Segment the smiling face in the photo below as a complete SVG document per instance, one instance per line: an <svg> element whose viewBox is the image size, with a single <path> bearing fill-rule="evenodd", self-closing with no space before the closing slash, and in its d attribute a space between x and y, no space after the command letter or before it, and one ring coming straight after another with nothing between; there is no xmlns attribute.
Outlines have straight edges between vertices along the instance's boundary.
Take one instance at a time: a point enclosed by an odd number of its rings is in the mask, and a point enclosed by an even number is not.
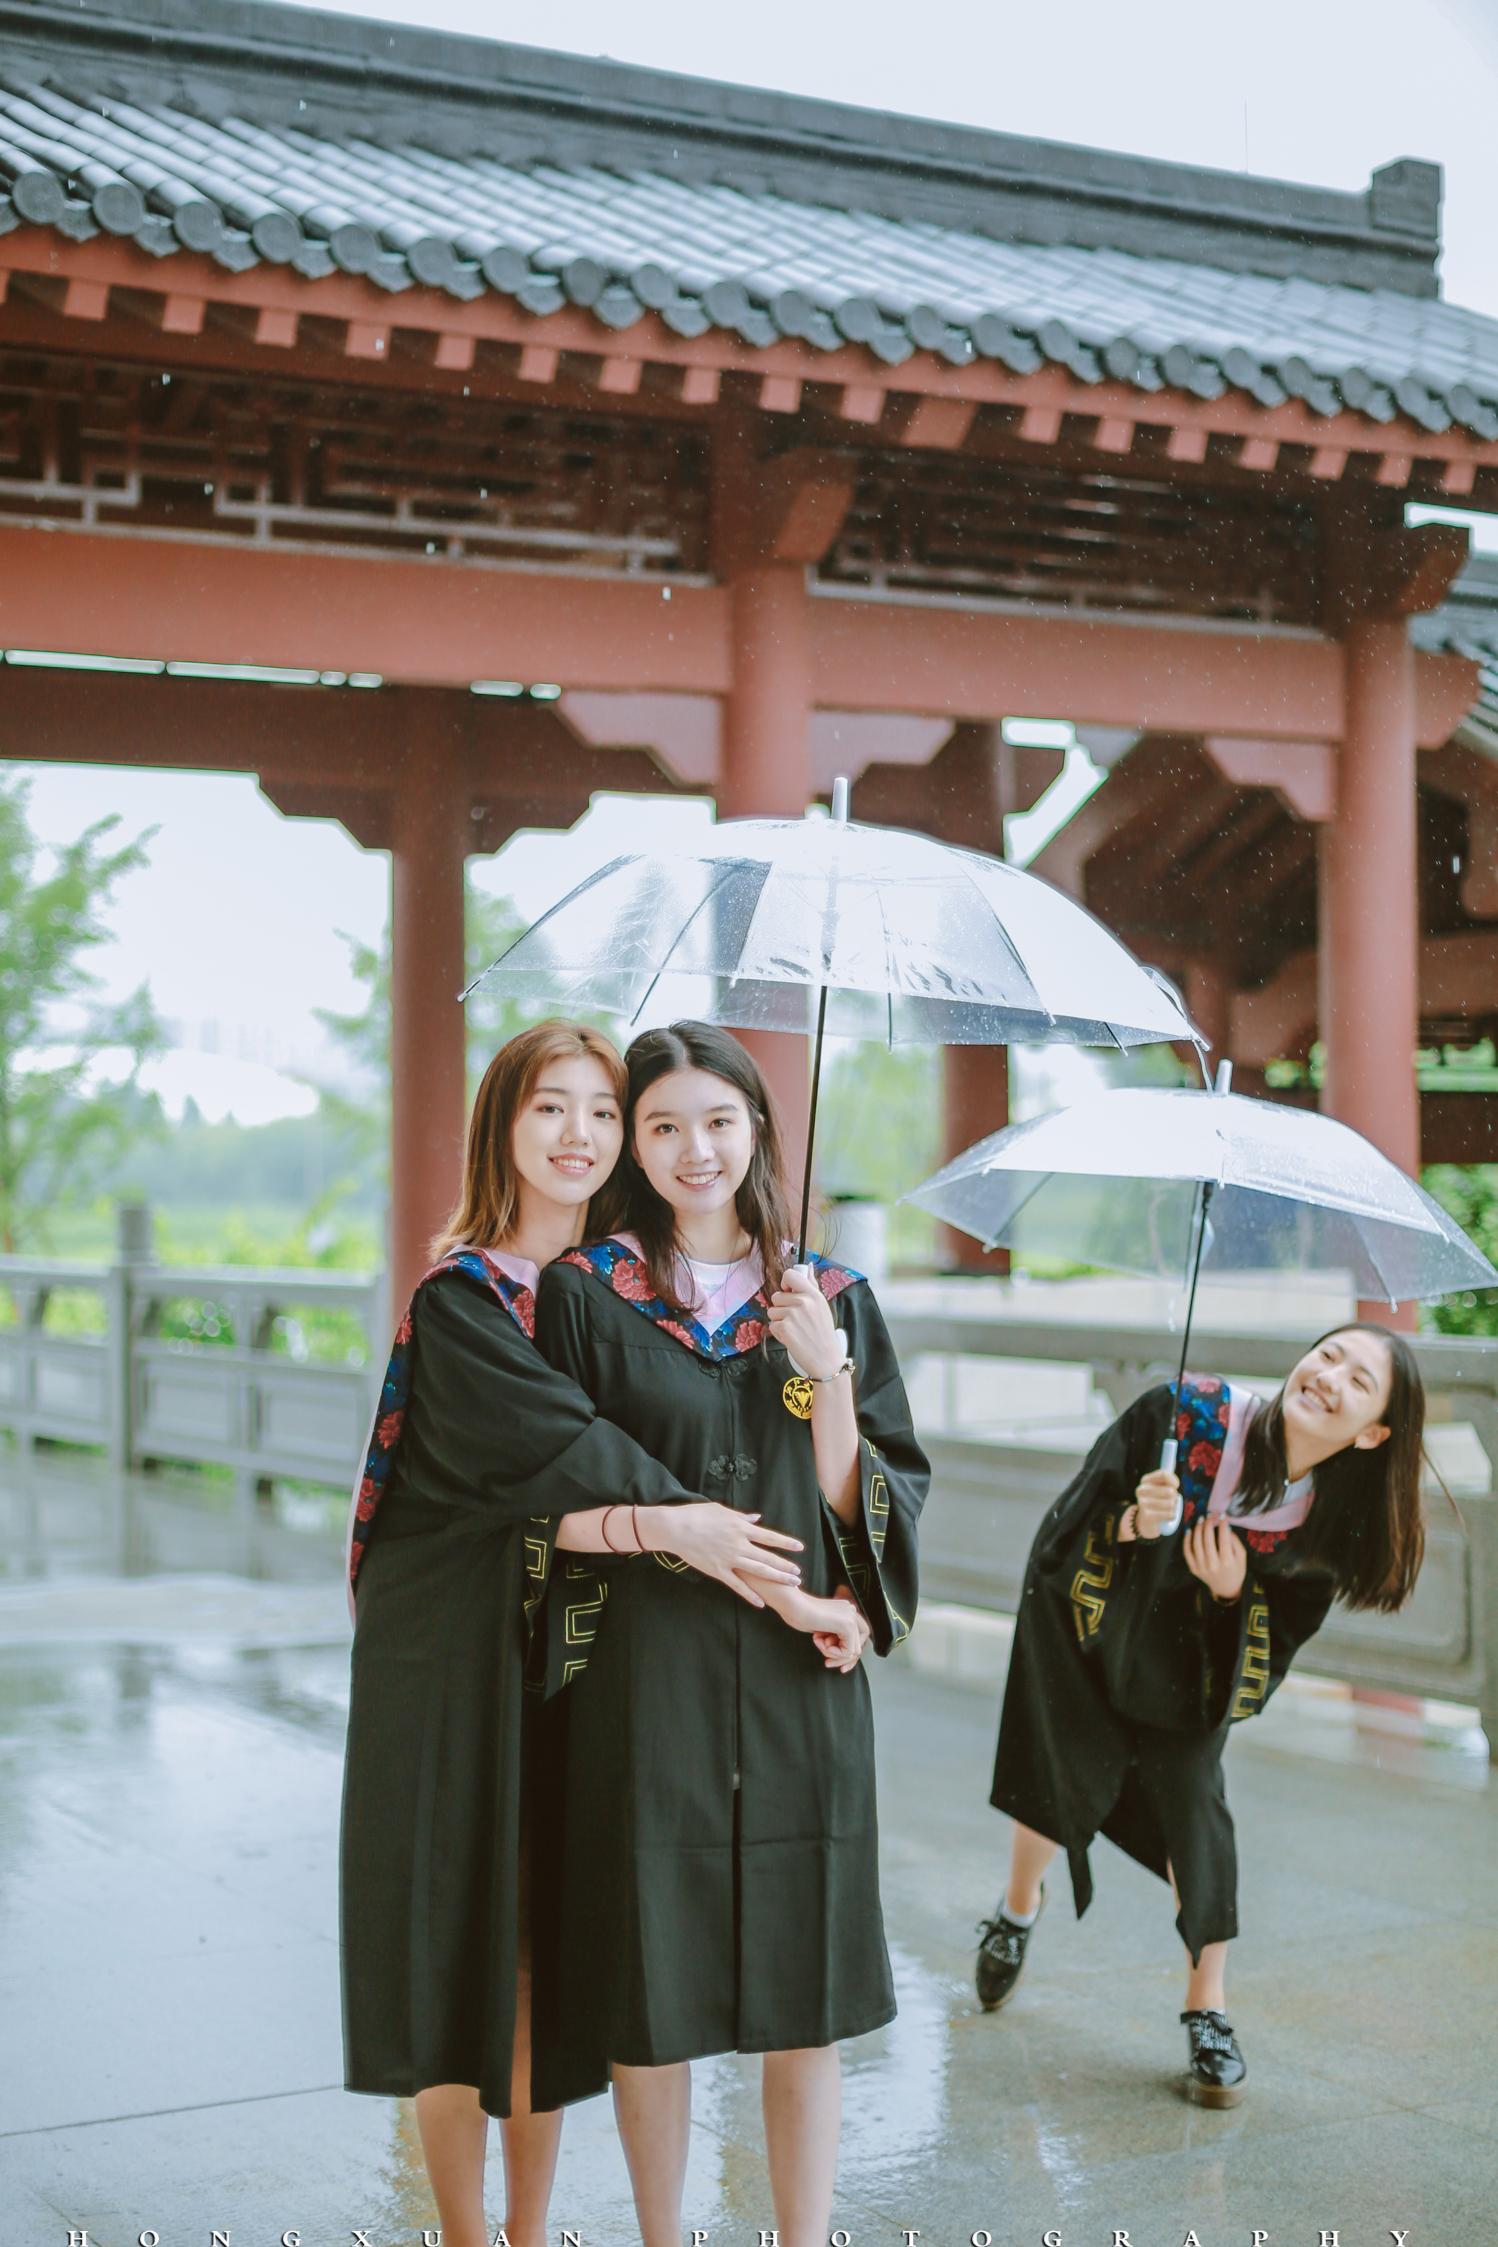
<svg viewBox="0 0 1498 2247"><path fill-rule="evenodd" d="M634 1152L647 1182L687 1226L730 1210L754 1154L754 1126L745 1095L726 1080L702 1069L670 1071L649 1085L638 1101L634 1121Z"/></svg>
<svg viewBox="0 0 1498 2247"><path fill-rule="evenodd" d="M1391 1431L1384 1421L1392 1387L1393 1367L1390 1349L1376 1334L1364 1329L1348 1329L1329 1336L1314 1347L1293 1369L1282 1392L1287 1459L1293 1479L1348 1446L1371 1450L1388 1440Z"/></svg>
<svg viewBox="0 0 1498 2247"><path fill-rule="evenodd" d="M523 1186L549 1202L571 1208L585 1204L610 1176L623 1146L622 1111L606 1070L598 1060L585 1055L547 1060L542 1066L537 1084L514 1118L511 1155Z"/></svg>

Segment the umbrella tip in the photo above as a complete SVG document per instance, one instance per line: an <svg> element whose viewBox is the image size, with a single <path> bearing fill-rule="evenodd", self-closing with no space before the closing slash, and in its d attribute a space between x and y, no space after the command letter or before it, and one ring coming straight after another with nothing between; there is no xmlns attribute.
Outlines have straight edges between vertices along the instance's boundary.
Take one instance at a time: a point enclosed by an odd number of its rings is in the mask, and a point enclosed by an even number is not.
<svg viewBox="0 0 1498 2247"><path fill-rule="evenodd" d="M1232 1084L1233 1066L1231 1059L1223 1058L1217 1065L1213 1089L1218 1094L1230 1094Z"/></svg>
<svg viewBox="0 0 1498 2247"><path fill-rule="evenodd" d="M849 781L844 775L834 779L832 791L831 816L834 821L847 823L849 816Z"/></svg>

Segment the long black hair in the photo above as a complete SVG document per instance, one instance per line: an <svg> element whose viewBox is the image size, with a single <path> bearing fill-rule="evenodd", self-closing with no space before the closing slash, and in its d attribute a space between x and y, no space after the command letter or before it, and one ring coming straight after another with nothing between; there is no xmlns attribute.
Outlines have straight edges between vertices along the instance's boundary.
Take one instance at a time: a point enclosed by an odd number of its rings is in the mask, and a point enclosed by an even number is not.
<svg viewBox="0 0 1498 2247"><path fill-rule="evenodd" d="M754 1137L753 1155L734 1202L739 1223L762 1261L766 1298L782 1285L791 1222L783 1180L782 1135L768 1087L746 1048L728 1030L686 1019L639 1035L627 1049L623 1153L613 1176L590 1207L590 1227L604 1232L631 1231L638 1237L653 1290L677 1315L691 1315L692 1306L681 1302L677 1288L676 1213L647 1181L634 1152L635 1121L641 1097L662 1077L680 1070L698 1069L721 1078L741 1093L749 1110Z"/></svg>
<svg viewBox="0 0 1498 2247"><path fill-rule="evenodd" d="M1378 1338L1389 1352L1391 1388L1380 1422L1390 1430L1387 1440L1372 1450L1349 1445L1316 1466L1313 1504L1294 1541L1302 1565L1322 1568L1334 1576L1338 1596L1349 1608L1396 1612L1412 1595L1424 1553L1424 1516L1420 1489L1426 1392L1416 1355L1404 1336L1373 1323L1354 1320L1323 1335L1304 1356L1340 1334L1366 1333ZM1283 1386L1274 1399L1256 1411L1246 1433L1242 1469L1234 1512L1241 1517L1279 1503L1287 1477Z"/></svg>

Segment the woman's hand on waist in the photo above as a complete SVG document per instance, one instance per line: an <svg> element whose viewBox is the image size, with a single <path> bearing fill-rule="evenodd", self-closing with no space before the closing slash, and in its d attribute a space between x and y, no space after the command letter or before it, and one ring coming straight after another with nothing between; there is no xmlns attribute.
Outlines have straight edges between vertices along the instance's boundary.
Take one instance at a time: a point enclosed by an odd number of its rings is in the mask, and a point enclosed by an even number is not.
<svg viewBox="0 0 1498 2247"><path fill-rule="evenodd" d="M759 1514L746 1514L712 1501L630 1508L641 1549L668 1551L704 1575L722 1582L753 1606L765 1604L753 1581L781 1587L800 1586L800 1568L792 1556L803 1550L800 1539L762 1526Z"/></svg>
<svg viewBox="0 0 1498 2247"><path fill-rule="evenodd" d="M1157 1469L1144 1477L1137 1486L1134 1500L1121 1517L1118 1534L1119 1543L1157 1540L1175 1512L1180 1490L1179 1480L1175 1473Z"/></svg>

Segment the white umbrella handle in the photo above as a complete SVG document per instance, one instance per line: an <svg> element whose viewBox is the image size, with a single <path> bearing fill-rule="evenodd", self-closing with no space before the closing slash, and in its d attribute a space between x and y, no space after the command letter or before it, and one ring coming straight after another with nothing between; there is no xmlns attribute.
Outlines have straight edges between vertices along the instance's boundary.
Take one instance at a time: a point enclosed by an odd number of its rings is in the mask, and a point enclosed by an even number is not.
<svg viewBox="0 0 1498 2247"><path fill-rule="evenodd" d="M1162 1444L1160 1471L1173 1474L1176 1470L1178 1443L1176 1438L1167 1438ZM1180 1528L1183 1512L1183 1495L1178 1491L1174 1513L1158 1532L1162 1536L1172 1535Z"/></svg>

